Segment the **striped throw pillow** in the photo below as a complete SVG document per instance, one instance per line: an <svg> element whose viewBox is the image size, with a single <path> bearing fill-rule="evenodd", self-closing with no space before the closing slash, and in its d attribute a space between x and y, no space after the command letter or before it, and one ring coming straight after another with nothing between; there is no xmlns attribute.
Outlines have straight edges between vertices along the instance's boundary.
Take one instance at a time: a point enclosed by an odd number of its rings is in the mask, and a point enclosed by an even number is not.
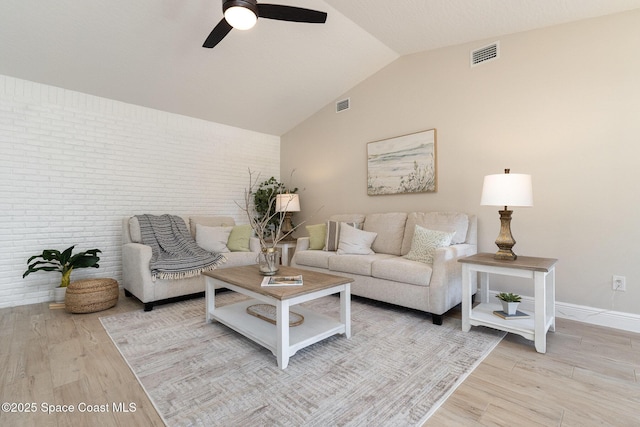
<svg viewBox="0 0 640 427"><path fill-rule="evenodd" d="M326 236L324 251L336 251L338 248L340 232L340 222L334 221L327 221ZM358 228L358 223L352 222L347 222L347 224L355 228Z"/></svg>

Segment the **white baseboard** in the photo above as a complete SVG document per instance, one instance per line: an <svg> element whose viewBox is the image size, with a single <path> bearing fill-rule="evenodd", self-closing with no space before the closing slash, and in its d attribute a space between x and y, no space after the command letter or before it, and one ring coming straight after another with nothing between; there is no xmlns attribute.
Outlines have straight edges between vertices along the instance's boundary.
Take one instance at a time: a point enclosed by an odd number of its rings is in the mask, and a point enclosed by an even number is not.
<svg viewBox="0 0 640 427"><path fill-rule="evenodd" d="M636 333L640 333L640 315L597 308L556 301L556 317L577 321L600 326L613 328ZM534 300L532 297L522 296L521 308L526 311L534 312ZM490 298L494 298L499 292L489 290Z"/></svg>

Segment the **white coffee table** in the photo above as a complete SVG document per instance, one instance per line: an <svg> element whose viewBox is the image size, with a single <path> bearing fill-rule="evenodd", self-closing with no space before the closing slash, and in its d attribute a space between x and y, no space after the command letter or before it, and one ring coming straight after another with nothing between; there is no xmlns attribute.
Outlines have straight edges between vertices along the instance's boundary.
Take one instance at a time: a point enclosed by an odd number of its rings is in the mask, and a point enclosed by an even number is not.
<svg viewBox="0 0 640 427"><path fill-rule="evenodd" d="M353 280L349 278L283 266L278 270L278 275L292 276L302 274L304 284L299 286L261 287L262 277L256 265L238 267L226 268L203 273L206 280L206 322L216 320L268 349L276 356L279 368L285 369L291 356L301 349L336 334L344 334L347 339L351 337L350 308L350 284ZM298 304L336 293L340 293L340 319L335 319L300 306ZM219 307L215 306L215 285L252 297L252 299ZM247 313L246 308L259 303L271 304L276 307L276 325ZM304 317L303 323L297 326L289 326L290 309L295 306L294 311Z"/></svg>

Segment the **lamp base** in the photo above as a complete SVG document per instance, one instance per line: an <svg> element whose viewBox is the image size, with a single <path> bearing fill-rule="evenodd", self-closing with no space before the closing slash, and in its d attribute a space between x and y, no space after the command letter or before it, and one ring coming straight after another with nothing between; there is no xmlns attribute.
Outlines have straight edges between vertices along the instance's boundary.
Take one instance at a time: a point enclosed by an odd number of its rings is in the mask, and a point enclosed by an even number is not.
<svg viewBox="0 0 640 427"><path fill-rule="evenodd" d="M293 228L292 219L292 212L285 212L284 216L284 220L281 228L281 232L282 234L286 234L291 232Z"/></svg>
<svg viewBox="0 0 640 427"><path fill-rule="evenodd" d="M494 259L503 260L513 260L517 259L517 256L512 249L516 242L512 236L510 228L511 216L513 211L505 209L499 211L501 224L500 232L495 242L499 249L494 256Z"/></svg>
<svg viewBox="0 0 640 427"><path fill-rule="evenodd" d="M517 259L517 255L511 250L510 249L506 250L500 249L494 254L494 259L501 260L508 260L512 261Z"/></svg>

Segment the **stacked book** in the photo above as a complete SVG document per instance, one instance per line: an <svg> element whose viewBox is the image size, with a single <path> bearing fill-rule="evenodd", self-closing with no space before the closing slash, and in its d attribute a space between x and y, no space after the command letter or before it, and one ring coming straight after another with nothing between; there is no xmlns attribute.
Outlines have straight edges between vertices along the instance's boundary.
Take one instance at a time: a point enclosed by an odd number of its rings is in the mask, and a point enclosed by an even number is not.
<svg viewBox="0 0 640 427"><path fill-rule="evenodd" d="M294 276L268 276L264 278L261 284L262 287L277 286L299 286L303 285L303 280L302 275L298 275Z"/></svg>
<svg viewBox="0 0 640 427"><path fill-rule="evenodd" d="M505 312L501 310L497 311L493 311L493 314L497 316L507 320L511 320L527 318L532 317L528 314L517 310L515 314L508 314Z"/></svg>

